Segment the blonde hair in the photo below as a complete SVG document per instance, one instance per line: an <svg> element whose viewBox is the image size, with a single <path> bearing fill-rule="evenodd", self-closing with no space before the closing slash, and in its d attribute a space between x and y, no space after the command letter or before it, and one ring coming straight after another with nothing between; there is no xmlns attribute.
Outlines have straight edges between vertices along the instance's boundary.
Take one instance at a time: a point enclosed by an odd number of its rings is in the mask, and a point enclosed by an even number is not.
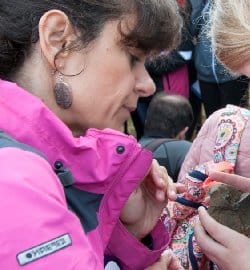
<svg viewBox="0 0 250 270"><path fill-rule="evenodd" d="M211 32L210 32L214 49L218 58L226 67L235 72L244 64L248 61L250 64L250 0L214 0L214 3L211 15Z"/></svg>

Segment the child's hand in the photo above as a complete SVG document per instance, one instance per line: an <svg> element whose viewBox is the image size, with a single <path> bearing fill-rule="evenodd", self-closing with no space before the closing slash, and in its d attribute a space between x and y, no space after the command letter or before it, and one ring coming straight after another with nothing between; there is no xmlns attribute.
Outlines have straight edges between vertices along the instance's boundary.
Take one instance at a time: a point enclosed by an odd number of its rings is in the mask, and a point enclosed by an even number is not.
<svg viewBox="0 0 250 270"><path fill-rule="evenodd" d="M197 242L207 257L218 265L220 269L225 270L235 270L233 269L250 270L250 263L249 259L250 255L250 238L231 229L215 221L207 212L204 208L200 208L199 211L200 223L197 223L195 227L195 234Z"/></svg>
<svg viewBox="0 0 250 270"><path fill-rule="evenodd" d="M209 164L209 174L210 176L210 172L214 171L228 173L233 173L234 171L233 165L230 163L226 161L220 161L222 162L215 163L213 162ZM206 192L213 186L218 184L220 183L216 181L211 177L209 176L204 182L202 186L206 191Z"/></svg>
<svg viewBox="0 0 250 270"><path fill-rule="evenodd" d="M213 180L226 184L231 185L240 190L244 192L249 192L250 194L250 178L244 177L238 175L232 174L223 173L221 172L211 171L209 175Z"/></svg>

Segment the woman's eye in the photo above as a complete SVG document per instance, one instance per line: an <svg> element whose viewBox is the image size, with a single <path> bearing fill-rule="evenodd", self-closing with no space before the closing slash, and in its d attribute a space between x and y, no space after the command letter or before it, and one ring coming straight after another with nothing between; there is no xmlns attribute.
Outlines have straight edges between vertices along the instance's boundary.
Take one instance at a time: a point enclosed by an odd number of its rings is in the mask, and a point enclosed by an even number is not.
<svg viewBox="0 0 250 270"><path fill-rule="evenodd" d="M130 54L130 62L132 67L138 62L140 61L139 57L136 56L132 54Z"/></svg>

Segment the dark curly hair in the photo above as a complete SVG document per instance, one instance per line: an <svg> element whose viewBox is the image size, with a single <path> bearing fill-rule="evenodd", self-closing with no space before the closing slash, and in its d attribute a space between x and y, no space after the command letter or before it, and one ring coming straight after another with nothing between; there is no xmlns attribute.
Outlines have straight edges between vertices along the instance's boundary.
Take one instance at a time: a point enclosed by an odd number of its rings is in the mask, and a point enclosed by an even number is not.
<svg viewBox="0 0 250 270"><path fill-rule="evenodd" d="M99 36L106 22L114 20L120 21L128 15L134 15L136 19L135 24L128 34L122 33L121 27L119 27L124 45L138 48L148 53L152 51L170 50L176 47L179 42L182 23L179 14L177 5L175 0L98 0L5 0L1 0L0 5L0 78L9 79L14 75L31 51L33 46L39 39L38 27L39 21L43 14L49 10L56 9L63 11L68 17L74 28L80 34L76 40L66 48L62 49L77 49L86 47Z"/></svg>

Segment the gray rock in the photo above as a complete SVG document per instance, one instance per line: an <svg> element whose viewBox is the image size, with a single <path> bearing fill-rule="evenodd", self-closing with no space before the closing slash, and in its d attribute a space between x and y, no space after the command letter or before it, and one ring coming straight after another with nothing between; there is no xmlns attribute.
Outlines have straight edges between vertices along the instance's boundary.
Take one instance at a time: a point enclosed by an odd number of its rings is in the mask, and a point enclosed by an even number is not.
<svg viewBox="0 0 250 270"><path fill-rule="evenodd" d="M210 196L210 205L208 211L210 215L222 224L227 226L249 237L250 237L250 193L244 193L228 185L223 184L219 184L212 187L209 192Z"/></svg>

